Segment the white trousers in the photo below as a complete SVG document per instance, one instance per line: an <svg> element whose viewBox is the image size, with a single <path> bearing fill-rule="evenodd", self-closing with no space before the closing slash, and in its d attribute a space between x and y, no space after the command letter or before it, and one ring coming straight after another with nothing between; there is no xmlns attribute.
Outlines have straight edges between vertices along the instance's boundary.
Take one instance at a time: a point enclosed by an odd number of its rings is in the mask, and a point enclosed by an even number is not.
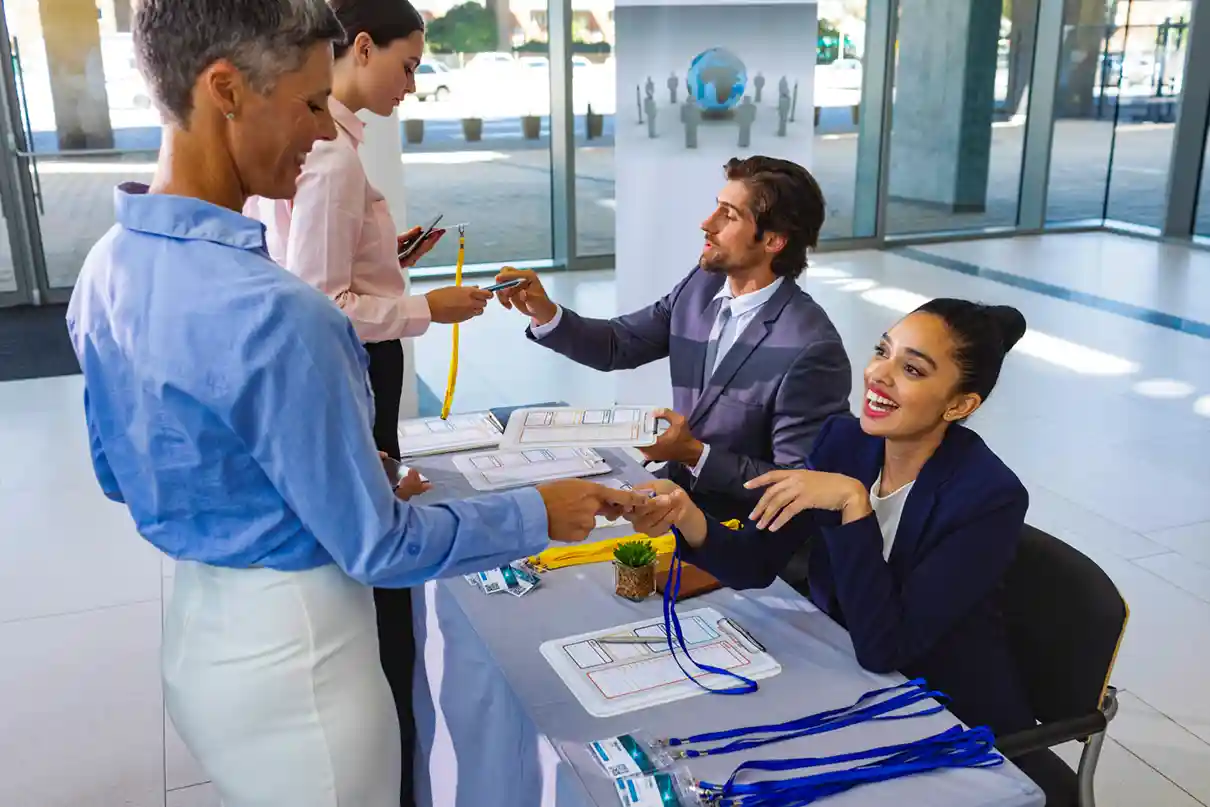
<svg viewBox="0 0 1210 807"><path fill-rule="evenodd" d="M164 630L162 665L166 705L176 729L218 791L225 807L398 807L401 751L395 706L380 663L372 591L352 581L333 565L294 574L263 569L225 569L184 561L176 566L174 591Z"/></svg>

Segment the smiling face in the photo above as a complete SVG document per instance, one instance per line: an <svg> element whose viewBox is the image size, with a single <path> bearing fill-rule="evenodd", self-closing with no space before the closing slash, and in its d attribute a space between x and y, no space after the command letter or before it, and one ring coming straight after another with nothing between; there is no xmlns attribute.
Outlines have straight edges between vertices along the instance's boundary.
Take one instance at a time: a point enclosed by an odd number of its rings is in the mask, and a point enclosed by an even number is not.
<svg viewBox="0 0 1210 807"><path fill-rule="evenodd" d="M769 264L785 242L781 236L769 233L758 239L756 221L751 211L748 187L740 180L730 180L718 195L716 210L700 225L706 237L698 266L707 271L734 274L764 264Z"/></svg>
<svg viewBox="0 0 1210 807"><path fill-rule="evenodd" d="M956 346L952 335L944 320L934 314L917 312L904 318L882 337L864 374L866 393L861 414L862 431L875 436L897 438L917 437L968 417L982 402L977 394L958 392L961 370L954 357Z"/></svg>
<svg viewBox="0 0 1210 807"><path fill-rule="evenodd" d="M350 55L355 58L360 69L358 73L358 89L366 109L380 116L389 117L407 96L415 92L415 74L424 51L424 32L415 31L408 36L395 39L385 46L377 47L367 33L359 34L353 44Z"/></svg>
<svg viewBox="0 0 1210 807"><path fill-rule="evenodd" d="M336 135L335 123L327 110L332 78L332 46L326 42L311 47L301 69L281 74L267 94L248 92L242 96L246 101L228 127L232 153L245 193L275 199L287 199L295 196L297 182L307 155L317 140L333 140Z"/></svg>

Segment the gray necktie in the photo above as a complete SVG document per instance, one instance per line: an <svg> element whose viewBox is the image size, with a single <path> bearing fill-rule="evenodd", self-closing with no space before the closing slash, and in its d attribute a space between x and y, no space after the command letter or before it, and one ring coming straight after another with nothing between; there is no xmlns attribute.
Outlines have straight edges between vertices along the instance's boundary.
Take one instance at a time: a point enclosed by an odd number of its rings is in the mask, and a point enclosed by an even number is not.
<svg viewBox="0 0 1210 807"><path fill-rule="evenodd" d="M732 315L729 299L721 299L722 305L716 317L716 322L707 346L703 371L702 390L707 387L713 374L718 354L719 343Z"/></svg>

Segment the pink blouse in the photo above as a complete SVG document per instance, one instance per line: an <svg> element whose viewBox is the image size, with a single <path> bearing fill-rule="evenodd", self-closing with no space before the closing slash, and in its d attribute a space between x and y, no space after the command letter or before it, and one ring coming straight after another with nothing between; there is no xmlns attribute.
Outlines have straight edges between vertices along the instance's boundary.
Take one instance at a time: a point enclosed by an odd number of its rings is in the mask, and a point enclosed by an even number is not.
<svg viewBox="0 0 1210 807"><path fill-rule="evenodd" d="M293 201L249 198L243 213L265 224L268 249L273 260L329 296L349 317L363 342L380 342L424 334L432 320L426 298L406 295L404 274L397 257L397 231L385 199L369 182L357 152L364 137L364 123L339 101L330 98L329 109L338 126L335 141L317 141L304 166Z"/></svg>

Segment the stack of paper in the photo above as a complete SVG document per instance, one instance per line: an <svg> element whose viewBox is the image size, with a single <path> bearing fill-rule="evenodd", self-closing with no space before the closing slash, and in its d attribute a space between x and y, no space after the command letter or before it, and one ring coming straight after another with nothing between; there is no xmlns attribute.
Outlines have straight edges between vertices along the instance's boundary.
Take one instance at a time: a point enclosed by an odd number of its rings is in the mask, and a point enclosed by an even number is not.
<svg viewBox="0 0 1210 807"><path fill-rule="evenodd" d="M402 457L412 457L494 447L500 443L503 430L494 416L489 413L474 413L461 415L453 415L444 420L439 417L430 417L406 420L399 424L398 432Z"/></svg>
<svg viewBox="0 0 1210 807"><path fill-rule="evenodd" d="M654 407L619 406L606 408L586 409L570 407L545 407L521 409L512 414L500 444L504 448L560 447L573 446L604 448L641 447L655 444L659 431Z"/></svg>
<svg viewBox="0 0 1210 807"><path fill-rule="evenodd" d="M544 449L493 451L453 457L453 464L465 477L475 490L488 492L533 485L553 480L584 477L610 473L610 466L597 452L586 448L552 448Z"/></svg>

